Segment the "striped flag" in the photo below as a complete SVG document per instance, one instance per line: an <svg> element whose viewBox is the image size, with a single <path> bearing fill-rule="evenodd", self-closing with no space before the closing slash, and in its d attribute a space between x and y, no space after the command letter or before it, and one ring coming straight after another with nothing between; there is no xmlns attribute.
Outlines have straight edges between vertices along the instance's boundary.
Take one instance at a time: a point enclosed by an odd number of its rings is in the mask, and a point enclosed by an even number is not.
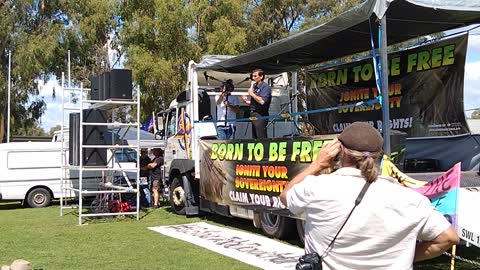
<svg viewBox="0 0 480 270"><path fill-rule="evenodd" d="M389 176L397 180L401 184L418 192L430 199L432 205L448 219L452 225L457 226L457 206L461 175L461 164L460 162L456 164L444 173L430 182L424 181L416 180L408 176L399 170L388 157L384 156L383 161L382 159L381 173L383 175Z"/></svg>

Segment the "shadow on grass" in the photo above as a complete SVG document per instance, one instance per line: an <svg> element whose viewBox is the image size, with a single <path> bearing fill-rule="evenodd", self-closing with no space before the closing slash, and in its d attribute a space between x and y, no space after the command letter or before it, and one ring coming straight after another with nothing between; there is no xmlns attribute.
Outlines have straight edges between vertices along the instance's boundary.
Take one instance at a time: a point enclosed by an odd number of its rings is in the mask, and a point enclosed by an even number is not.
<svg viewBox="0 0 480 270"><path fill-rule="evenodd" d="M118 212L115 212L116 215L108 216L109 215L101 216L103 215L96 216L84 217L82 223L83 224L97 224L115 222L119 220L136 220L136 215L128 214L130 215L124 215ZM78 207L79 201L76 199L69 199L66 205L74 208L68 208L63 211L63 216L71 215L77 217L79 216L78 211ZM83 214L88 214L99 213L97 214L106 213L110 213L108 209L100 210L96 212L93 208L89 208L94 200L94 197L84 199L83 203L84 207ZM139 220L143 219L153 212L156 209L143 206L141 206L139 213ZM60 206L59 200L55 200L52 205ZM135 211L135 207L130 211Z"/></svg>
<svg viewBox="0 0 480 270"><path fill-rule="evenodd" d="M26 208L22 205L22 201L7 201L9 202L4 202L0 203L0 210L9 210L22 209Z"/></svg>

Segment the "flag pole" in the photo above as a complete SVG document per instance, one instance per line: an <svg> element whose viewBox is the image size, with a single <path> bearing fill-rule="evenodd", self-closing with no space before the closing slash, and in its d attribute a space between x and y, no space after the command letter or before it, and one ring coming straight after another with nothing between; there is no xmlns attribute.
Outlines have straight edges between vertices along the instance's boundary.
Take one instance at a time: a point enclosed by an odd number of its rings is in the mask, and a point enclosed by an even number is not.
<svg viewBox="0 0 480 270"><path fill-rule="evenodd" d="M7 143L11 142L10 141L10 129L11 101L11 51L9 51L8 58L8 74L7 93Z"/></svg>
<svg viewBox="0 0 480 270"><path fill-rule="evenodd" d="M452 248L452 252L450 266L450 270L454 270L455 266L456 249L456 245L453 245Z"/></svg>
<svg viewBox="0 0 480 270"><path fill-rule="evenodd" d="M155 113L156 112L152 111L152 118L153 122L154 134L158 133L157 132L157 129L155 117Z"/></svg>

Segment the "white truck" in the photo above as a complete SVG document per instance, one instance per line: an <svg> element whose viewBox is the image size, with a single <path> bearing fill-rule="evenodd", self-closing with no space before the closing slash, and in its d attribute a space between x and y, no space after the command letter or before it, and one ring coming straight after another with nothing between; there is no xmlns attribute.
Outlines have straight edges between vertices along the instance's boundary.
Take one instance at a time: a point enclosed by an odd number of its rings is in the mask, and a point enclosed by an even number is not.
<svg viewBox="0 0 480 270"><path fill-rule="evenodd" d="M208 195L212 183L210 179L208 164L202 144L210 142L228 142L216 140L216 121L217 117L216 100L220 93L221 83L229 79L233 81L236 89L230 94L235 97L246 95L251 83L249 74L236 74L207 70L201 68L206 64L223 59L220 55L203 58L199 65L191 60L188 67L188 79L186 89L173 100L167 109L158 114L159 136L166 142L165 153L165 182L170 188L170 200L173 210L178 214L195 215L200 211L213 212L223 215L252 219L255 226L262 228L266 235L279 238L286 236L294 226L294 219L289 218L284 206L278 205L278 191L262 197L273 201L271 206L258 208L251 204L244 206L235 202L228 193L233 191L225 191L224 196L213 198ZM285 138L279 140L291 142L298 132L296 125L288 115L297 107L295 98L296 89L291 89L288 73L272 75L267 75L265 81L272 87L272 100L269 111L270 117L267 128L269 138ZM272 139L252 139L248 105L240 103L240 111L237 111L235 140L238 144L261 143L268 144ZM224 176L222 188L227 189L232 182L234 177L232 173L228 177ZM297 227L303 232L302 220ZM282 210L279 215L269 210ZM296 80L295 72L290 77ZM224 170L232 170L226 166ZM272 204L275 199L277 205ZM280 165L275 167L281 169Z"/></svg>
<svg viewBox="0 0 480 270"><path fill-rule="evenodd" d="M249 109L246 104L237 114L235 139L230 141L216 140L216 99L220 94L220 84L228 79L232 79L236 86L233 96L245 95L250 83L248 74L236 74L207 70L204 63L211 63L218 59L205 58L198 64L190 62L186 89L173 101L167 109L158 114L160 136L165 142L165 183L169 186L171 207L177 214L196 215L201 211L249 219L268 236L278 238L291 237L294 230L303 239L303 221L301 216L294 216L280 203L278 196L283 188L294 175L313 158L324 141L332 139L335 135L327 135L303 137L298 136L298 126L287 113L295 113L297 91L295 87L296 73L269 75L266 80L272 87L273 93L268 130L268 139L252 139L250 119L243 113ZM416 162L422 162L424 155L448 163L460 160L461 156L445 155L442 151L428 152L435 144L450 148L461 147L469 150L472 145L476 145L477 135L467 135L460 136L420 138L409 138L403 144L414 150L407 157ZM478 189L467 188L478 185L478 169L473 164L466 168L477 171L462 172L462 188L460 194L458 215L459 225L464 231L477 235L477 224L465 223L473 206L465 202L461 195L468 193L478 196ZM430 180L441 173L413 175L414 178ZM463 155L464 163L472 157ZM288 77L294 81L289 85ZM285 115L279 119L274 116Z"/></svg>

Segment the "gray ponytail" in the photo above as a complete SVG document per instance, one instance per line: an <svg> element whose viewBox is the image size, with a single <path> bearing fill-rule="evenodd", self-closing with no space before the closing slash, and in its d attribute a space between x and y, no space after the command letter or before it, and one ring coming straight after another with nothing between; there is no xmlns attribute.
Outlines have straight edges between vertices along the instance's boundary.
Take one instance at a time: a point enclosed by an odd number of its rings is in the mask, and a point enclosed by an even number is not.
<svg viewBox="0 0 480 270"><path fill-rule="evenodd" d="M361 169L361 174L365 179L366 181L370 183L374 182L377 178L379 173L378 163L378 159L380 156L380 152L362 152L354 150L349 149L344 147L344 150L346 154L348 159L352 162L356 164L356 168Z"/></svg>

